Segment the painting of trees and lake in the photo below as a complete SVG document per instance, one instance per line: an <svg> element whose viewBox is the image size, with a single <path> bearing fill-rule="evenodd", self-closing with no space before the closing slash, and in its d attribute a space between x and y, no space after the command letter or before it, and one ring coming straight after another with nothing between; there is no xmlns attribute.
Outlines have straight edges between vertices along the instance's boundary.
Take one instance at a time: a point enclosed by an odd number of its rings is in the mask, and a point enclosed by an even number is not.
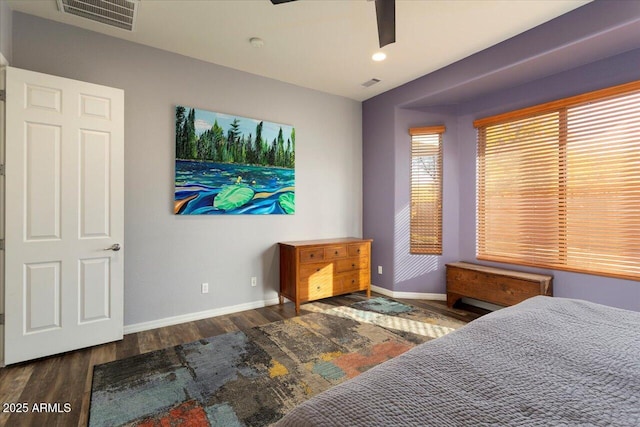
<svg viewBox="0 0 640 427"><path fill-rule="evenodd" d="M176 151L174 213L181 215L257 214L293 214L295 210L295 130L293 126L213 112L182 106L176 106Z"/></svg>

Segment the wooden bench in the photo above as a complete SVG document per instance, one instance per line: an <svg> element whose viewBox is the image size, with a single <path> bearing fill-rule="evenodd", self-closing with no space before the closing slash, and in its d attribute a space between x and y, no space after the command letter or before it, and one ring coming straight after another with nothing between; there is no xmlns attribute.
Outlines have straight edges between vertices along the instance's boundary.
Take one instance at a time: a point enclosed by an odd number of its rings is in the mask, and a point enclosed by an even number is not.
<svg viewBox="0 0 640 427"><path fill-rule="evenodd" d="M446 263L447 307L452 307L460 298L467 297L503 306L510 306L536 295L543 295L552 296L552 276L522 272L485 266L464 262Z"/></svg>

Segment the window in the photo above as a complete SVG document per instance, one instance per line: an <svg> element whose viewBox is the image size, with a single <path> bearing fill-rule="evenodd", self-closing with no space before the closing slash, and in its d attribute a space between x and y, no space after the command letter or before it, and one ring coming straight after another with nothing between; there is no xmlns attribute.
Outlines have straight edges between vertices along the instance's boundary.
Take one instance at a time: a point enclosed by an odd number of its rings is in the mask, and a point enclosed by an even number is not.
<svg viewBox="0 0 640 427"><path fill-rule="evenodd" d="M442 135L446 129L443 125L434 127L411 128L409 132L411 136L411 185L410 208L410 254L442 254Z"/></svg>
<svg viewBox="0 0 640 427"><path fill-rule="evenodd" d="M476 121L474 125L478 128L477 227L477 258L481 259L640 280L640 81L639 81Z"/></svg>

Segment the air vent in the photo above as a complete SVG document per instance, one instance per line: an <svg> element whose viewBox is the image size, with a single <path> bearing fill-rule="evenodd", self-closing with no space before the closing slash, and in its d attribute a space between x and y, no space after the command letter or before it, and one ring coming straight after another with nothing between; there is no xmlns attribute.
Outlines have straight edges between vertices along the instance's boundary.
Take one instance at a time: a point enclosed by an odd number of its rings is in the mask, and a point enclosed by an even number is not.
<svg viewBox="0 0 640 427"><path fill-rule="evenodd" d="M362 83L362 86L367 87L367 88L380 82L382 80L375 78L374 78Z"/></svg>
<svg viewBox="0 0 640 427"><path fill-rule="evenodd" d="M59 10L65 13L74 15L115 27L133 32L137 12L138 0L57 0Z"/></svg>

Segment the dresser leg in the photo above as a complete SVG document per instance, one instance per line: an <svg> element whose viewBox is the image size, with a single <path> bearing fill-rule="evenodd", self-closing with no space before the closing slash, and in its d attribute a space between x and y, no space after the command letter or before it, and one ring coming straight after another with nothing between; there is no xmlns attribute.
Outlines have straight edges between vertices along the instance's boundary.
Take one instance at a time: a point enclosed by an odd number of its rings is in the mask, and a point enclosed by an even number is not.
<svg viewBox="0 0 640 427"><path fill-rule="evenodd" d="M295 302L295 307L296 315L300 315L300 302L298 301Z"/></svg>
<svg viewBox="0 0 640 427"><path fill-rule="evenodd" d="M282 294L280 292L279 295L279 304L282 305L284 304L284 298Z"/></svg>
<svg viewBox="0 0 640 427"><path fill-rule="evenodd" d="M370 285L368 288L367 286L366 293L367 298L370 298L371 296L371 290Z"/></svg>

